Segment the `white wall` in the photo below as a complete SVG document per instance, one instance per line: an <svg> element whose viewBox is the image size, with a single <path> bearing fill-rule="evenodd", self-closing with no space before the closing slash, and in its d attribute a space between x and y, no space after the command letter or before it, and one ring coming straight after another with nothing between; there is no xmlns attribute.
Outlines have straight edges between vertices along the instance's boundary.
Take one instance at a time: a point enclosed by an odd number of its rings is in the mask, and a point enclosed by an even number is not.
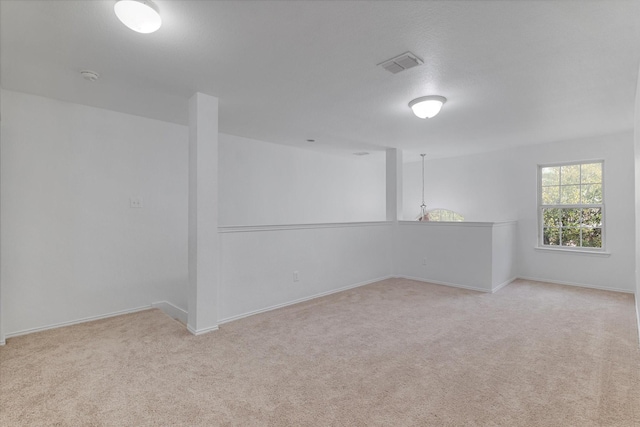
<svg viewBox="0 0 640 427"><path fill-rule="evenodd" d="M473 222L434 222L402 221L397 230L399 244L395 254L398 276L487 292L492 292L514 279L513 260L511 254L515 252L514 239L516 222L501 223Z"/></svg>
<svg viewBox="0 0 640 427"><path fill-rule="evenodd" d="M2 90L1 214L2 233L1 250L1 272L4 330L6 335L149 305L153 301L167 300L186 307L187 259L187 127L119 113ZM129 208L129 198L143 197L143 209Z"/></svg>
<svg viewBox="0 0 640 427"><path fill-rule="evenodd" d="M262 225L370 221L384 221L386 216L385 205L385 152L373 153L368 156L339 156L258 141L220 133L220 200L220 225Z"/></svg>
<svg viewBox="0 0 640 427"><path fill-rule="evenodd" d="M2 94L1 222L2 226L1 297L1 327L9 337L19 333L145 307L156 301L168 301L184 311L187 306L188 127L4 90ZM364 157L331 155L220 134L220 223L226 225L288 224L385 220L385 165L383 152ZM263 291L273 294L259 303L280 304L388 275L390 256L383 241L388 231L373 224L371 236L363 236L363 228L319 228L309 241L301 232L286 232L277 253L283 262L304 252L306 246L314 257L310 262L327 267L325 272L300 263L301 284L287 291L270 282ZM223 317L236 316L257 308L252 293L225 293L225 287L219 304ZM225 258L229 272L238 266L247 269L246 256L255 246L252 240L245 247L237 247L236 258ZM257 261L251 265L255 276L267 272L270 267ZM143 209L130 209L129 197L143 197ZM229 286L237 286L237 276L229 275ZM325 246L309 242L327 241ZM251 280L241 286L255 286ZM329 241L336 245L329 251Z"/></svg>
<svg viewBox="0 0 640 427"><path fill-rule="evenodd" d="M426 162L426 202L429 207L447 208L460 212L470 221L489 221L518 220L517 235L518 244L516 270L518 276L537 279L633 292L635 288L635 240L629 236L635 236L633 137L632 132L536 145L488 153L453 158L430 160ZM612 254L608 258L570 253L554 253L535 250L537 240L537 165L591 159L605 159L606 250ZM417 214L421 196L421 161L417 161L405 164L404 186L405 192L405 218L414 219Z"/></svg>
<svg viewBox="0 0 640 427"><path fill-rule="evenodd" d="M633 132L589 138L561 143L526 147L518 151L519 176L517 181L520 187L528 190L516 194L516 201L519 208L519 275L550 281L564 282L631 292L635 292L635 234L634 173ZM538 164L590 159L604 159L606 250L612 254L608 257L539 251L535 251L537 225L536 202L536 182L535 169Z"/></svg>
<svg viewBox="0 0 640 427"><path fill-rule="evenodd" d="M635 235L636 255L635 271L636 275L635 279L636 283L635 297L639 336L640 338L640 262L637 257L640 256L640 70L638 80L636 91L634 119L635 117L634 130L634 139L635 189L635 223L636 231Z"/></svg>
<svg viewBox="0 0 640 427"><path fill-rule="evenodd" d="M443 208L455 211L463 215L466 221L488 222L515 220L517 215L517 207L508 195L512 193L510 176L515 172L511 154L503 151L466 156L429 160L425 160L425 203L428 209ZM419 156L413 160L406 154L403 172L403 215L404 220L416 220L420 213L420 206L422 199L422 164Z"/></svg>
<svg viewBox="0 0 640 427"><path fill-rule="evenodd" d="M391 223L334 224L306 226L221 228L221 263L219 297L220 322L223 322L274 307L389 277L392 269L392 250L390 244L392 228ZM294 271L298 273L298 281L294 281Z"/></svg>
<svg viewBox="0 0 640 427"><path fill-rule="evenodd" d="M516 237L517 231L517 222L507 222L494 225L492 231L492 290L499 288L510 282L517 277L516 260L516 255L517 241Z"/></svg>

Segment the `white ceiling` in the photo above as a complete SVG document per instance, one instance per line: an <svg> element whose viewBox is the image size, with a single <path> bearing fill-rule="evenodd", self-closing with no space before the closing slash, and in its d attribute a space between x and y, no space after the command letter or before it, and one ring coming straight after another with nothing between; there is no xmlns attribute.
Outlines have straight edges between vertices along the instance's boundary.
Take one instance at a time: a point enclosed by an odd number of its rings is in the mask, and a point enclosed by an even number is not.
<svg viewBox="0 0 640 427"><path fill-rule="evenodd" d="M421 2L345 1L157 1L164 24L155 34L144 35L128 30L113 14L114 1L0 1L0 84L5 88L177 123L187 124L187 101L197 90L220 98L219 124L221 132L278 143L348 152L395 147L414 153L425 152L432 158L623 131L633 129L634 99L640 61L640 0L566 1L425 1ZM406 104L414 98L432 93L449 98L440 115L428 121L415 118ZM409 50L423 59L425 64L394 75L375 65ZM83 80L78 71L91 68L102 75L96 84Z"/></svg>

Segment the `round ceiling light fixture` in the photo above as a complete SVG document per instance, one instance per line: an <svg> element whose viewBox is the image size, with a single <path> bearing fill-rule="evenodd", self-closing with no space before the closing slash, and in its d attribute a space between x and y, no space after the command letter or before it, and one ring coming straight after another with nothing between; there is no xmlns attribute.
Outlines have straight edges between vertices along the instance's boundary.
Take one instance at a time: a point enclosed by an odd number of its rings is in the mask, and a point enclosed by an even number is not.
<svg viewBox="0 0 640 427"><path fill-rule="evenodd" d="M437 115L446 101L445 97L435 95L431 95L418 98L411 101L408 105L412 109L414 114L418 117L422 119L431 118Z"/></svg>
<svg viewBox="0 0 640 427"><path fill-rule="evenodd" d="M140 33L151 33L156 31L160 28L162 21L157 6L152 2L148 0L118 0L114 7L115 14L124 25L133 30Z"/></svg>
<svg viewBox="0 0 640 427"><path fill-rule="evenodd" d="M80 73L82 77L86 80L91 82L95 82L99 79L100 75L97 72L89 70L81 70Z"/></svg>

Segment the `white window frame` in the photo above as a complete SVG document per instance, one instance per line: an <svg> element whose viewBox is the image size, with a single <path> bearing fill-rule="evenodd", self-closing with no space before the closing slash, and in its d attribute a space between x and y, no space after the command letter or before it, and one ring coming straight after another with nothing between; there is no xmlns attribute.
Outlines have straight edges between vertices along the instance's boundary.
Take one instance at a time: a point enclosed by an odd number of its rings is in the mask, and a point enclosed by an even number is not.
<svg viewBox="0 0 640 427"><path fill-rule="evenodd" d="M605 163L603 159L597 159L595 160L585 160L569 162L562 162L546 164L539 164L537 171L537 210L538 230L537 249L557 251L579 252L602 253L607 254L606 249L606 221L605 202L606 198L605 183ZM542 200L542 169L549 167L556 167L589 164L593 163L601 163L601 177L602 203L598 204L565 204L543 205ZM600 208L602 213L601 240L602 244L600 248L577 246L557 246L544 244L544 231L543 208L557 208L561 209L582 208Z"/></svg>

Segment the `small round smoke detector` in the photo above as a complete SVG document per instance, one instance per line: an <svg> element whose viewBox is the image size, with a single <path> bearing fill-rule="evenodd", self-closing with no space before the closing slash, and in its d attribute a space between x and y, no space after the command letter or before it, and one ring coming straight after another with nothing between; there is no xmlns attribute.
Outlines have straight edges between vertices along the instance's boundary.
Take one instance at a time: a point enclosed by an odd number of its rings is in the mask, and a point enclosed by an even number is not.
<svg viewBox="0 0 640 427"><path fill-rule="evenodd" d="M97 81L99 78L99 74L96 72L89 70L84 70L80 71L80 73L85 80L93 82Z"/></svg>

